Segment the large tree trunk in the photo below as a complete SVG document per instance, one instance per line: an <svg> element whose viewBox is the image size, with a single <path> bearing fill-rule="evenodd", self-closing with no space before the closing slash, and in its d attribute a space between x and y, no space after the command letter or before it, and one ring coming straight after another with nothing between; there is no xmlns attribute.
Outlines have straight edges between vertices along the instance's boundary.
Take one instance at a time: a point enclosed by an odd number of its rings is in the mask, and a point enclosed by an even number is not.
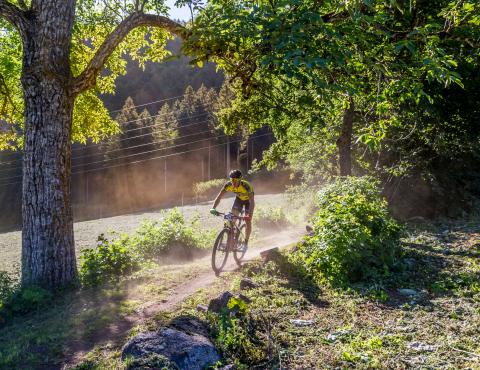
<svg viewBox="0 0 480 370"><path fill-rule="evenodd" d="M350 176L352 172L351 146L354 115L355 108L353 98L350 97L349 102L349 106L344 112L343 119L340 136L337 140L337 146L339 154L339 158L340 176Z"/></svg>
<svg viewBox="0 0 480 370"><path fill-rule="evenodd" d="M72 80L69 57L75 5L75 0L49 1L33 1L31 24L27 34L23 35L24 54L22 80L24 90L25 116L25 134L23 172L22 285L36 284L51 288L64 286L76 278L77 274L73 230L73 219L70 201L71 137L71 128L74 97L70 90Z"/></svg>

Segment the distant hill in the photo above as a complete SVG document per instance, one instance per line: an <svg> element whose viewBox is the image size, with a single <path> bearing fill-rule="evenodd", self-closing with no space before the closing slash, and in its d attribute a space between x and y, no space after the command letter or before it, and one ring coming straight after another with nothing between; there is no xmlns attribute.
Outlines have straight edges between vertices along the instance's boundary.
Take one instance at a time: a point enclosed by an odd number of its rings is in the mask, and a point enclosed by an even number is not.
<svg viewBox="0 0 480 370"><path fill-rule="evenodd" d="M147 63L144 71L134 62L130 62L127 67L128 70L127 75L120 77L117 82L117 87L115 95L104 95L102 98L108 110L116 110L121 109L126 99L130 96L137 105L145 104L150 102L174 97L182 95L188 86L192 86L194 90L199 89L202 84L209 88L218 88L223 84L224 77L220 70L217 74L215 63L205 63L202 68L189 65L189 58L184 56L177 59L164 62L165 63ZM179 55L181 44L179 39L169 40L167 44L167 49L171 51L172 56ZM152 113L160 108L160 105L156 106L147 106L147 109Z"/></svg>

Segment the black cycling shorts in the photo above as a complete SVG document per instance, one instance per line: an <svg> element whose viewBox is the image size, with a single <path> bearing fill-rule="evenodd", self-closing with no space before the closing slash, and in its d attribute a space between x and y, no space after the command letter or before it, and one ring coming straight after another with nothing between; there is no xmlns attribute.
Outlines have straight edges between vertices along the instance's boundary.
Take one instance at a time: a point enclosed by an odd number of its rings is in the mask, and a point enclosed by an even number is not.
<svg viewBox="0 0 480 370"><path fill-rule="evenodd" d="M235 210L236 210L240 213L242 210L244 206L245 208L245 213L249 213L250 205L250 201L248 200L241 200L240 198L236 197L232 207L232 211Z"/></svg>

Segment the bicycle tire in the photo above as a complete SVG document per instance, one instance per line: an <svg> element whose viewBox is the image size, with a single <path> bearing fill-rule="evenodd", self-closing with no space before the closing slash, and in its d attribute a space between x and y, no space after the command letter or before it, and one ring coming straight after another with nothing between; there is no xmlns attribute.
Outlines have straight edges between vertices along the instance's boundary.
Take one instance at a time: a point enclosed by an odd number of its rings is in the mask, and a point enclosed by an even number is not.
<svg viewBox="0 0 480 370"><path fill-rule="evenodd" d="M221 272L226 263L230 249L228 245L229 229L222 229L218 235L214 243L212 254L212 268L217 276ZM217 265L217 256L221 258L218 261L221 262ZM224 250L219 247L222 246L222 242L224 242Z"/></svg>
<svg viewBox="0 0 480 370"><path fill-rule="evenodd" d="M233 251L233 255L234 259L238 266L241 266L241 262L246 253L246 249L243 251L239 251L237 250L239 243L244 242L246 225L244 223L240 228L239 236L236 241Z"/></svg>

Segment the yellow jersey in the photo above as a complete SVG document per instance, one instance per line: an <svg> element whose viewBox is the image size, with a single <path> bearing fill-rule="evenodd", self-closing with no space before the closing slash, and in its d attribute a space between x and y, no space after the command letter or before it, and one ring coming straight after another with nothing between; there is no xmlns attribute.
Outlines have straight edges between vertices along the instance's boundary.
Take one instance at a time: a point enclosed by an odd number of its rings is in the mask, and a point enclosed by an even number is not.
<svg viewBox="0 0 480 370"><path fill-rule="evenodd" d="M248 182L244 180L241 180L239 185L238 186L238 187L233 186L232 182L228 181L223 187L223 191L229 191L235 193L236 195L239 199L244 201L249 200L254 193L252 185Z"/></svg>

